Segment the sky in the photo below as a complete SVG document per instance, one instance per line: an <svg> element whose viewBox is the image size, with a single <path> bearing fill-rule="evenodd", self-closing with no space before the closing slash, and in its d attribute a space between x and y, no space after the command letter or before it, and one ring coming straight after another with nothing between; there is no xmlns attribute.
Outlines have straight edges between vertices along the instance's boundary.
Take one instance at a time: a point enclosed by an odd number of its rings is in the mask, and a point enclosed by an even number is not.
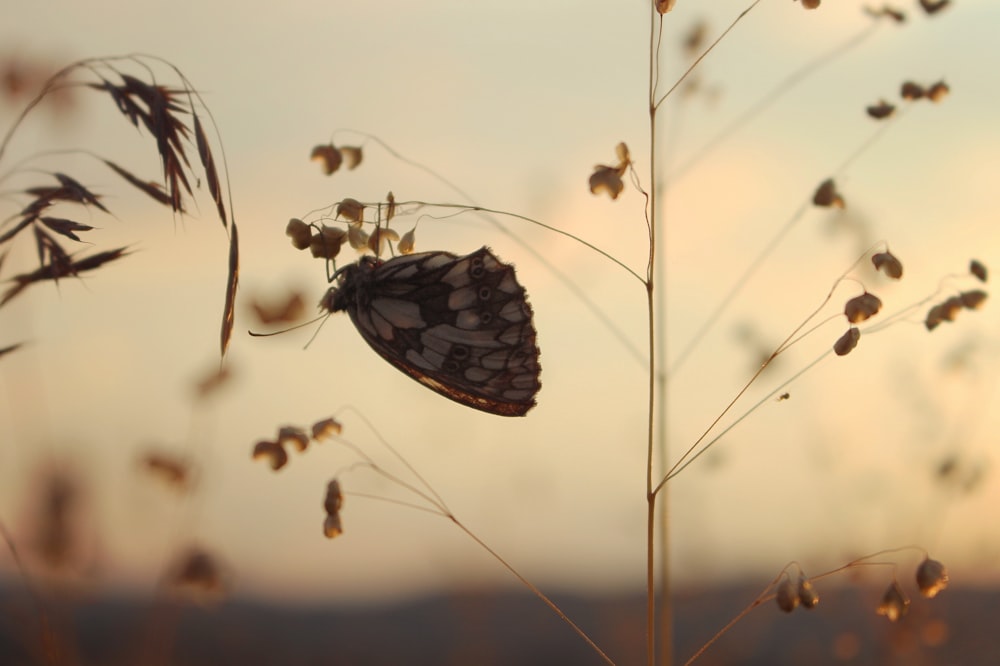
<svg viewBox="0 0 1000 666"><path fill-rule="evenodd" d="M194 399L193 384L216 368L227 240L205 195L187 217L156 208L85 158L67 157L114 209L113 219L93 213L96 247L134 246L130 257L84 280L37 288L1 309L3 340L32 343L4 360L0 396L0 517L16 538L29 539L31 506L45 469L70 470L81 486L81 575L111 586L150 587L176 552L194 543L218 557L232 591L258 597L345 602L402 597L440 589L515 584L502 566L447 519L367 495L412 502L402 488L356 465L357 453L332 441L312 447L275 474L249 452L283 425L304 426L336 414L348 441L410 484L416 481L379 440L383 437L428 483L466 527L525 575L548 589L594 592L638 589L643 582L647 376L643 360L647 330L645 287L634 277L577 241L512 217L421 217L416 248L466 254L486 244L516 269L534 310L543 373L538 405L524 419L495 417L452 403L408 379L370 350L345 315L271 338L253 338L249 302L300 290L316 304L328 287L325 267L289 246L284 225L347 197L475 204L532 218L589 242L641 274L648 251L642 195L629 185L618 201L591 195L586 182L595 164L614 164L617 142L628 143L642 186L649 188L647 92L649 29L644 3L429 0L418 5L350 2L108 2L16 5L4 9L0 55L60 64L86 57L149 53L174 63L202 94L222 137L242 253L236 334L226 359L233 381L209 400ZM985 0L960 0L931 18L907 2L908 23L871 25L857 1L828 2L809 13L796 3L763 0L696 69L698 91L665 102L659 132L663 201L660 256L666 261L666 356L672 363L693 338L699 343L669 382L670 461L694 443L752 376L762 357L800 326L862 255L887 246L905 263L904 279L893 283L872 272L866 255L796 344L769 368L721 422L724 427L758 403L759 407L670 484L672 564L681 583L706 584L750 575L766 583L790 560L818 574L866 553L913 544L927 549L969 585L1000 580L1000 534L982 519L1000 499L995 471L999 320L994 302L928 334L922 312L957 290L980 287L966 272L970 258L1000 266L995 185L1000 174L1000 82L993 68L1000 8ZM105 100L80 95L71 121L40 109L21 127L0 163L0 175L40 150L83 146L150 174L157 168L150 142L132 130ZM687 66L681 38L703 19L713 40L749 3L680 1L666 22L661 77L668 87ZM839 308L864 288L882 297L885 318L937 293L913 313L870 335L847 357L821 356L847 328ZM195 490L180 496L141 473L135 461L152 448L190 457L199 469ZM863 112L909 79L926 84L945 79L952 93L940 103L914 102L880 125ZM362 166L327 178L308 156L314 145L365 144ZM346 491L341 538L323 538L323 493L335 475ZM809 206L815 187L833 176L848 205L842 212ZM731 304L707 333L700 327L736 284ZM460 192L396 156L382 145L446 178ZM805 70L798 85L775 93L783 81ZM8 128L19 107L6 105L0 116ZM912 549L897 556L907 566L922 556ZM591 307L618 326L610 332ZM740 277L763 256L751 279ZM935 473L949 459L955 472Z"/></svg>

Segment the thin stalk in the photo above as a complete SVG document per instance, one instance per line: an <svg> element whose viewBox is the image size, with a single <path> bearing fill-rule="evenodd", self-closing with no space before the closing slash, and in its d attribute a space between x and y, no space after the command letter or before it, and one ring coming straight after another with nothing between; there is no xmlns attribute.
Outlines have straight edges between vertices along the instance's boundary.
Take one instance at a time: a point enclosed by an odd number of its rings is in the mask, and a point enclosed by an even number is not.
<svg viewBox="0 0 1000 666"><path fill-rule="evenodd" d="M647 602L647 665L653 666L656 658L656 594L655 583L656 495L653 490L653 462L655 437L656 381L656 312L654 294L654 272L656 252L657 163L656 144L656 126L657 106L655 99L658 76L658 54L662 23L662 16L657 13L654 3L650 3L649 72L648 78L649 144L650 184L647 205L649 248L645 285L647 297L648 327L648 390L646 485L647 517L646 552ZM667 665L672 651L668 633L663 637L665 642L661 649ZM662 589L667 590L669 586L666 580L667 567L663 566L661 578ZM665 595L664 606L669 607L669 600ZM661 552L661 558L665 558L667 553Z"/></svg>

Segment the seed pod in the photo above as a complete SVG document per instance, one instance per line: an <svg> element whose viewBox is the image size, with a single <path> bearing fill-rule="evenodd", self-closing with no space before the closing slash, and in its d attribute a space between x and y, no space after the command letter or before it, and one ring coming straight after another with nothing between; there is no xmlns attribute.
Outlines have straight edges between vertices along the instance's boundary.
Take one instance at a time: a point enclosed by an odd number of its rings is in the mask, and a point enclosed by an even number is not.
<svg viewBox="0 0 1000 666"><path fill-rule="evenodd" d="M918 586L923 596L927 598L933 598L942 590L946 588L949 581L948 575L944 566L941 562L926 558L919 566L916 573L916 578Z"/></svg>
<svg viewBox="0 0 1000 666"><path fill-rule="evenodd" d="M296 249L303 250L310 247L311 233L309 226L299 218L291 218L286 226L286 235L290 237L292 244Z"/></svg>
<svg viewBox="0 0 1000 666"><path fill-rule="evenodd" d="M793 611L800 601L795 587L790 580L786 578L778 586L775 599L780 609L788 614Z"/></svg>
<svg viewBox="0 0 1000 666"><path fill-rule="evenodd" d="M857 345L860 335L860 331L856 327L852 327L835 342L833 349L838 356L844 356L854 349Z"/></svg>
<svg viewBox="0 0 1000 666"><path fill-rule="evenodd" d="M837 190L833 179L825 179L820 185L814 193L813 200L813 204L819 207L833 207L842 209L845 208L845 202L843 198Z"/></svg>
<svg viewBox="0 0 1000 666"><path fill-rule="evenodd" d="M866 291L865 293L849 300L845 305L845 315L850 323L857 323L862 322L874 315L881 309L882 304L879 298Z"/></svg>
<svg viewBox="0 0 1000 666"><path fill-rule="evenodd" d="M906 614L910 602L896 581L894 581L887 590L876 610L877 614L886 616L889 620L894 622Z"/></svg>
<svg viewBox="0 0 1000 666"><path fill-rule="evenodd" d="M872 261L876 270L880 270L887 276L893 279L901 279L903 272L903 268L901 262L891 252L887 251L882 253L877 253L872 256Z"/></svg>
<svg viewBox="0 0 1000 666"><path fill-rule="evenodd" d="M807 609L812 609L819 603L819 596L812 584L805 577L800 575L798 582L797 597L802 606Z"/></svg>
<svg viewBox="0 0 1000 666"><path fill-rule="evenodd" d="M975 259L970 261L969 271L982 282L987 282L988 276L986 266L979 261Z"/></svg>

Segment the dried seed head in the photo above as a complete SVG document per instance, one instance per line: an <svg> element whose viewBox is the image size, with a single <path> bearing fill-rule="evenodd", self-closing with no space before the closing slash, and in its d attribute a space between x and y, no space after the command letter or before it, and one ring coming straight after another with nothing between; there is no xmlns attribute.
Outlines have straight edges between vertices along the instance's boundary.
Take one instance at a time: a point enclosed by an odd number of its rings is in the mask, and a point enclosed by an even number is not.
<svg viewBox="0 0 1000 666"><path fill-rule="evenodd" d="M880 100L876 105L866 107L866 111L870 117L879 120L890 117L895 112L895 107L884 100Z"/></svg>
<svg viewBox="0 0 1000 666"><path fill-rule="evenodd" d="M817 592L810 582L804 576L800 576L798 582L797 596L800 603L805 609L812 609L819 603L819 596Z"/></svg>
<svg viewBox="0 0 1000 666"><path fill-rule="evenodd" d="M304 315L305 309L305 302L303 296L300 292L289 292L283 301L273 303L269 302L266 303L256 299L251 302L252 311L258 322L266 325L278 323L288 323L296 321Z"/></svg>
<svg viewBox="0 0 1000 666"><path fill-rule="evenodd" d="M384 248L387 243L399 240L399 234L394 230L379 226L369 236L367 244L368 249L372 251L377 256L381 256Z"/></svg>
<svg viewBox="0 0 1000 666"><path fill-rule="evenodd" d="M414 251L415 241L415 232L416 226L414 228L404 233L397 245L397 249L400 254L409 254Z"/></svg>
<svg viewBox="0 0 1000 666"><path fill-rule="evenodd" d="M927 90L926 95L931 101L937 103L944 99L950 92L949 86L943 81L940 81L935 83Z"/></svg>
<svg viewBox="0 0 1000 666"><path fill-rule="evenodd" d="M821 0L801 0L802 7L807 10L812 10L817 8L821 5Z"/></svg>
<svg viewBox="0 0 1000 666"><path fill-rule="evenodd" d="M300 428L292 426L282 426L279 430L277 443L282 446L289 443L299 452L305 451L309 442L309 436Z"/></svg>
<svg viewBox="0 0 1000 666"><path fill-rule="evenodd" d="M814 193L813 204L820 207L833 207L842 209L845 208L845 201L836 189L835 182L831 179L824 180Z"/></svg>
<svg viewBox="0 0 1000 666"><path fill-rule="evenodd" d="M616 200L623 190L624 186L621 176L622 175L617 168L603 165L597 165L589 180L589 186L592 194L596 194L607 193L612 200Z"/></svg>
<svg viewBox="0 0 1000 666"><path fill-rule="evenodd" d="M866 291L865 293L849 300L845 305L845 315L850 323L858 323L866 320L877 313L881 308L882 304L879 298L872 294Z"/></svg>
<svg viewBox="0 0 1000 666"><path fill-rule="evenodd" d="M219 390L231 380L231 372L228 365L223 367L213 368L208 374L197 381L195 385L195 392L198 397L204 398Z"/></svg>
<svg viewBox="0 0 1000 666"><path fill-rule="evenodd" d="M303 250L310 247L311 233L309 225L300 219L296 218L291 218L286 227L286 235L290 237L292 244L296 249Z"/></svg>
<svg viewBox="0 0 1000 666"><path fill-rule="evenodd" d="M981 306L988 296L985 291L979 289L962 292L959 297L962 304L965 308L970 310L977 309Z"/></svg>
<svg viewBox="0 0 1000 666"><path fill-rule="evenodd" d="M835 342L833 349L838 356L844 356L854 349L857 345L860 335L860 331L856 327L852 327Z"/></svg>
<svg viewBox="0 0 1000 666"><path fill-rule="evenodd" d="M318 441L335 435L339 435L342 431L342 425L333 418L329 418L315 422L312 427L312 438Z"/></svg>
<svg viewBox="0 0 1000 666"><path fill-rule="evenodd" d="M792 612L799 603L800 600L795 585L786 577L777 587L775 599L780 609L787 613Z"/></svg>
<svg viewBox="0 0 1000 666"><path fill-rule="evenodd" d="M339 514L327 515L325 519L323 528L324 534L327 538L332 539L342 534L343 532L342 525Z"/></svg>
<svg viewBox="0 0 1000 666"><path fill-rule="evenodd" d="M386 196L387 207L385 221L388 222L392 220L395 216L396 212L396 201L393 192L389 191Z"/></svg>
<svg viewBox="0 0 1000 666"><path fill-rule="evenodd" d="M348 146L342 146L340 149L345 165L349 170L353 170L362 162L363 156L362 150L360 147Z"/></svg>
<svg viewBox="0 0 1000 666"><path fill-rule="evenodd" d="M354 198L346 198L337 204L336 211L337 218L342 217L351 222L361 223L363 220L365 206Z"/></svg>
<svg viewBox="0 0 1000 666"><path fill-rule="evenodd" d="M885 593L879 605L876 610L877 614L886 616L889 620L894 622L906 614L910 602L896 581L893 581Z"/></svg>
<svg viewBox="0 0 1000 666"><path fill-rule="evenodd" d="M330 175L338 170L343 160L341 152L331 144L318 145L313 148L311 154L311 160L320 162L325 175Z"/></svg>
<svg viewBox="0 0 1000 666"><path fill-rule="evenodd" d="M347 239L352 248L356 250L362 251L368 248L368 234L362 229L360 225L350 225L347 231Z"/></svg>
<svg viewBox="0 0 1000 666"><path fill-rule="evenodd" d="M676 0L655 0L655 8L658 13L662 15L671 11L675 7Z"/></svg>
<svg viewBox="0 0 1000 666"><path fill-rule="evenodd" d="M343 497L338 479L332 479L328 484L326 495L324 501L324 508L328 515L335 515L339 512L343 504Z"/></svg>
<svg viewBox="0 0 1000 666"><path fill-rule="evenodd" d="M941 562L926 558L919 566L916 573L916 578L918 586L923 596L927 598L933 598L941 591L946 588L949 581L948 575L944 566Z"/></svg>
<svg viewBox="0 0 1000 666"><path fill-rule="evenodd" d="M979 261L973 258L970 262L969 270L976 278L985 283L988 279L987 267Z"/></svg>
<svg viewBox="0 0 1000 666"><path fill-rule="evenodd" d="M313 234L310 240L310 252L313 257L327 259L334 259L339 253L344 240L348 235L346 231L337 227L333 227L324 225L319 232Z"/></svg>
<svg viewBox="0 0 1000 666"><path fill-rule="evenodd" d="M899 23L905 22L905 14L897 10L892 8L887 5L883 5L882 9L876 9L866 6L864 7L864 11L870 16L877 18L885 16Z"/></svg>
<svg viewBox="0 0 1000 666"><path fill-rule="evenodd" d="M286 465L288 461L288 457L285 449L276 442L265 440L257 442L253 450L252 457L253 460L263 459L267 460L273 471L279 470Z"/></svg>
<svg viewBox="0 0 1000 666"><path fill-rule="evenodd" d="M901 96L904 100L911 101L919 99L923 97L927 94L923 87L911 81L907 81L902 84L901 91Z"/></svg>
<svg viewBox="0 0 1000 666"><path fill-rule="evenodd" d="M920 0L920 4L922 8L927 14L932 15L942 10L950 4L950 0Z"/></svg>
<svg viewBox="0 0 1000 666"><path fill-rule="evenodd" d="M880 270L887 276L893 279L901 279L903 272L903 268L901 262L892 253L887 250L886 252L877 253L872 256L872 261L876 270Z"/></svg>

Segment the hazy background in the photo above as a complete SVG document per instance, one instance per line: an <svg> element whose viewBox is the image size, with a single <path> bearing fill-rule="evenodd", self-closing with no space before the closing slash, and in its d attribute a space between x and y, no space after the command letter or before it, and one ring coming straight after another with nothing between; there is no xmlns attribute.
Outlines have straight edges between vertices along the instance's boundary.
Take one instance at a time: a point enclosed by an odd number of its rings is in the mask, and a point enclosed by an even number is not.
<svg viewBox="0 0 1000 666"><path fill-rule="evenodd" d="M648 33L645 2L520 1L489 3L430 0L419 3L305 2L7 3L0 28L0 55L64 64L77 58L142 52L168 58L200 89L221 129L242 243L241 303L229 359L235 380L220 396L196 405L192 384L215 367L227 243L207 198L191 216L173 219L83 159L57 163L105 195L118 219L94 216L101 248L134 243L134 255L85 279L34 288L2 311L2 344L28 339L32 345L4 359L0 395L0 519L27 543L40 474L53 467L72 470L82 488L80 576L103 584L148 587L179 548L199 543L222 561L233 590L244 594L346 601L512 582L500 566L450 523L420 511L347 495L342 538L328 542L321 534L325 483L356 458L330 442L297 456L278 474L249 458L253 444L287 423L304 426L353 404L422 473L464 524L545 589L601 591L640 587L644 560L645 369L546 268L557 265L643 350L646 336L644 290L637 281L579 244L515 220L504 220L509 236L471 215L419 223L418 248L468 253L485 244L516 267L533 305L543 368L539 404L524 420L492 417L449 402L406 378L369 350L346 317L331 317L305 352L314 327L273 338L249 339L246 302L301 288L316 303L327 287L323 265L292 249L284 235L286 221L349 196L375 202L391 189L398 200L461 201L458 195L369 142L361 169L326 179L307 157L316 143L359 144L367 131L454 181L480 205L530 216L595 243L641 273L647 251L640 195L629 189L615 204L586 190L593 164L613 162L616 142L627 141L648 188L646 90ZM863 108L883 97L896 101L902 80L947 81L953 92L942 104L916 103L836 179L849 205L845 213L809 209L678 374L671 387L671 449L685 450L744 384L761 358L822 301L836 278L877 240L886 240L905 265L904 281L890 284L865 267L857 273L892 313L935 292L945 275L965 272L971 256L1000 267L995 189L1000 170L1000 79L995 72L1000 5L966 0L931 18L907 1L907 24L883 23L857 47L804 81L708 154L703 146L785 77L868 27L860 2L828 2L812 13L789 1L764 0L699 69L702 93L670 103L662 125L667 172L702 157L669 184L666 200L670 356L683 347L773 235L878 129ZM675 572L682 581L712 583L750 574L764 583L791 559L815 574L868 552L914 543L927 548L963 583L997 582L1000 539L992 516L1000 498L995 472L999 316L991 302L928 335L919 314L868 338L848 358L829 358L759 410L672 484ZM71 118L54 119L41 110L14 140L2 169L44 148L85 146L149 175L158 169L148 137L137 137L107 101L80 96ZM703 18L713 39L748 3L681 1L667 20L666 82L683 70L682 36ZM201 470L195 494L180 498L139 472L136 460L153 446L193 457ZM847 326L836 318L774 365L735 416L826 350ZM359 418L344 412L345 436L397 473L405 474ZM406 495L362 469L340 476L345 489L401 498ZM842 284L828 310L831 315L862 287ZM957 471L943 477L936 471L951 458Z"/></svg>

